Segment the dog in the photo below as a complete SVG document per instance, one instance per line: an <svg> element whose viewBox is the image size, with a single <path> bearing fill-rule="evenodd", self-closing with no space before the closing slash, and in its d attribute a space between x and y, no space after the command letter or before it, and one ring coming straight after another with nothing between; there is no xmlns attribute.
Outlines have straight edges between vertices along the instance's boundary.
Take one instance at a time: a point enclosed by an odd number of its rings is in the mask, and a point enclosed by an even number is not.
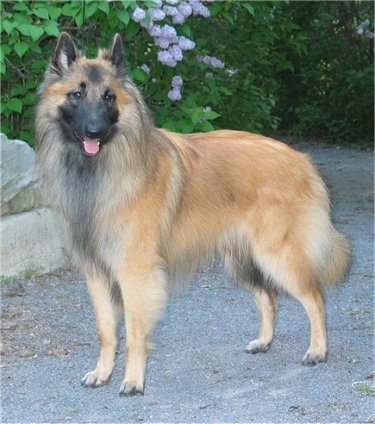
<svg viewBox="0 0 375 424"><path fill-rule="evenodd" d="M83 386L97 387L107 384L112 374L117 346L117 328L121 315L125 316L126 358L125 376L120 388L120 395L143 395L150 333L165 308L169 286L190 280L197 268L218 255L229 273L238 283L252 291L260 313L260 327L258 337L247 345L246 350L251 353L266 352L273 341L279 291L285 292L295 298L303 305L311 324L311 343L301 362L313 365L327 360L327 339L323 290L343 280L350 261L350 243L333 227L330 217L330 204L325 184L307 156L276 140L242 131L222 130L184 135L156 128L140 92L125 72L123 44L119 34L115 35L109 49L99 49L97 57L91 60L78 51L70 35L62 32L40 88L36 117L37 164L42 184L52 206L59 211L71 242L75 257L85 274L94 309L100 345L100 355L95 369L83 376Z"/></svg>

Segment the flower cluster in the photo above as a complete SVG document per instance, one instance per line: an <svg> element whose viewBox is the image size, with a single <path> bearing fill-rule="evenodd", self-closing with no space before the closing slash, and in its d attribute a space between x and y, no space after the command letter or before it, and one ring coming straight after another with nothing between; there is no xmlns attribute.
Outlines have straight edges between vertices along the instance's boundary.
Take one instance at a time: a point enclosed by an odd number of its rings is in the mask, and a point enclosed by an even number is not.
<svg viewBox="0 0 375 424"><path fill-rule="evenodd" d="M197 56L197 60L203 63L211 66L214 68L219 68L217 69L223 68L225 67L225 63L219 59L215 57L206 55L207 56Z"/></svg>
<svg viewBox="0 0 375 424"><path fill-rule="evenodd" d="M370 23L369 19L366 19L366 20L360 23L357 28L357 32L359 35L363 35L370 39L373 39L374 37L374 32L370 31L369 29Z"/></svg>
<svg viewBox="0 0 375 424"><path fill-rule="evenodd" d="M177 75L172 78L172 88L168 93L168 98L173 101L178 101L182 99L181 91L180 90L183 84L183 80L182 77Z"/></svg>
<svg viewBox="0 0 375 424"><path fill-rule="evenodd" d="M139 1L133 12L132 19L146 29L154 41L154 45L158 48L157 59L162 64L170 67L174 67L183 60L185 52L194 49L196 45L194 41L184 36L179 35L173 25L183 25L190 16L200 16L206 18L210 16L210 11L201 0L153 0L153 7L146 7L144 3ZM174 101L178 101L182 98L180 90L182 83L182 78L177 76L172 81L172 87L167 96ZM217 58L207 56L203 56L200 61L216 68L222 68L226 65ZM149 74L149 68L143 65L142 69Z"/></svg>
<svg viewBox="0 0 375 424"><path fill-rule="evenodd" d="M162 21L168 17L171 19L173 24L183 24L190 15L199 15L203 17L211 16L209 10L200 0L178 1L180 0L159 0L154 2L158 7L148 8L149 19L146 19L146 11L137 5L132 16L133 21L140 23L149 33L154 39L154 44L159 47L158 60L163 64L172 67L176 67L177 63L183 60L184 55L184 51L192 50L195 46L195 42L186 37L178 35L176 29L172 26L168 24L161 25L158 22Z"/></svg>

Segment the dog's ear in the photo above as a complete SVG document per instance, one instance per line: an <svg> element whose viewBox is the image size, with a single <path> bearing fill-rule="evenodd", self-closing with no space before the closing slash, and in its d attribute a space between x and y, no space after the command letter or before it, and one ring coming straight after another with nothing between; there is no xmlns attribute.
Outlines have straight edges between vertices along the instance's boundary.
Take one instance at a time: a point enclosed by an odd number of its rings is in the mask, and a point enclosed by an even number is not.
<svg viewBox="0 0 375 424"><path fill-rule="evenodd" d="M59 37L56 46L54 53L52 57L52 66L59 74L65 72L76 59L78 55L77 50L73 41L70 35L66 32L62 32Z"/></svg>
<svg viewBox="0 0 375 424"><path fill-rule="evenodd" d="M124 52L122 40L120 35L117 33L114 37L112 41L112 43L109 49L109 59L112 64L116 67L117 71L120 75L125 73Z"/></svg>

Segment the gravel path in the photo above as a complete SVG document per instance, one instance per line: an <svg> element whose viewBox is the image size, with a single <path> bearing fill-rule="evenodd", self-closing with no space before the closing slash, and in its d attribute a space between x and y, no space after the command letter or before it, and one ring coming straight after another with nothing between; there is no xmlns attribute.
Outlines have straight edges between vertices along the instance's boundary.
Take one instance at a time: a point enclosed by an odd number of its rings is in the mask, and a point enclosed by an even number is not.
<svg viewBox="0 0 375 424"><path fill-rule="evenodd" d="M309 152L320 169L330 190L336 226L351 238L354 248L353 267L344 284L326 295L330 355L327 363L306 368L298 363L308 346L309 327L306 315L299 304L291 298L282 297L275 341L268 354L251 355L244 352L245 345L257 332L258 316L252 297L244 290L234 285L222 271L220 264L197 275L190 287L171 298L167 312L155 331L154 338L155 347L149 359L146 392L144 397L120 398L118 392L123 374L124 334L110 385L97 389L88 389L80 386L80 380L86 372L94 367L98 351L92 310L82 276L76 271L68 270L38 278L30 278L2 283L1 406L1 423L28 422L130 423L145 422L363 422L374 422L374 390L373 227L373 152L355 149L300 146L301 150Z"/></svg>

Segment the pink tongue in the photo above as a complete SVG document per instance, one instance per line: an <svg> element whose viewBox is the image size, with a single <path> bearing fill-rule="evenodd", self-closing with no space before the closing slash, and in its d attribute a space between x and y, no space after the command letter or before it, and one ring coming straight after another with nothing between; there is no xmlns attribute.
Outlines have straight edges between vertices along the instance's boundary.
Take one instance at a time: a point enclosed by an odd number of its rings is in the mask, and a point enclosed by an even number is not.
<svg viewBox="0 0 375 424"><path fill-rule="evenodd" d="M96 155L99 151L100 147L100 143L98 139L85 139L83 142L84 151L87 155L92 156Z"/></svg>

